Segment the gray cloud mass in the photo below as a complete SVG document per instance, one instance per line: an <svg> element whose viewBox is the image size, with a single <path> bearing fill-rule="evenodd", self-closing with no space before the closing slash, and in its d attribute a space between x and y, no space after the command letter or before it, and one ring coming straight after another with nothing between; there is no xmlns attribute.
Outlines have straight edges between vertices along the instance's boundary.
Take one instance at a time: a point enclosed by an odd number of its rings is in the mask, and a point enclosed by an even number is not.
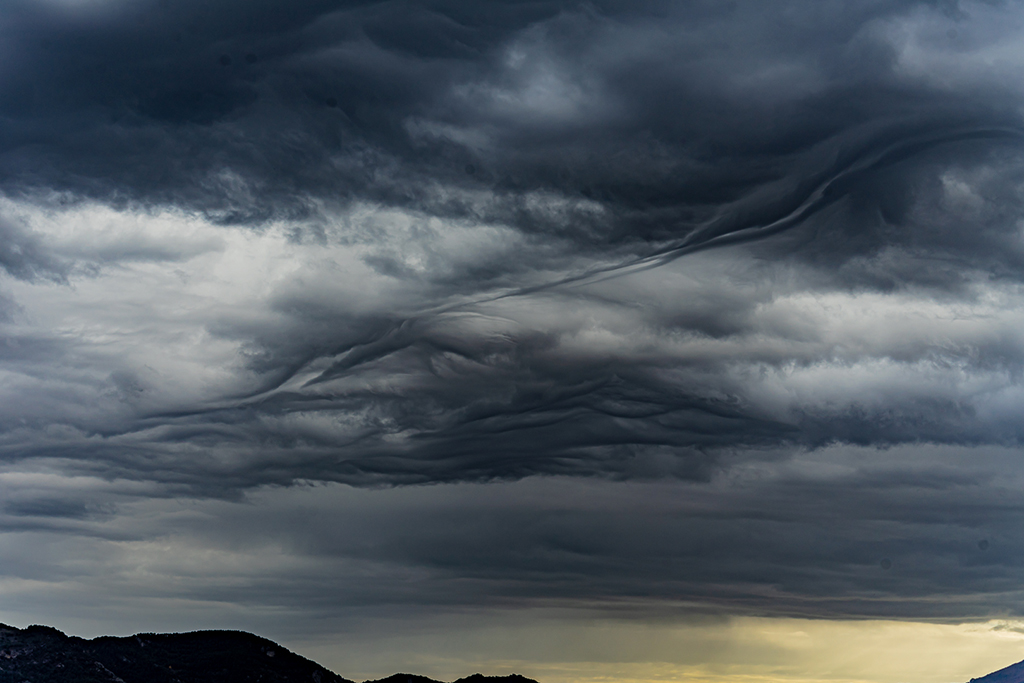
<svg viewBox="0 0 1024 683"><path fill-rule="evenodd" d="M259 580L311 612L361 605L449 603L456 583L470 604L590 603L659 613L664 605L731 614L960 619L1022 614L1016 463L1024 434L1024 163L1019 2L433 2L8 0L0 10L0 472L9 478L0 525L8 533L131 544L155 534L180 534L202 548L215 536L277 539L311 568L363 562L423 582L387 597L373 571L345 588L326 589L325 569L312 569L293 585L275 569ZM347 491L356 503L323 501L325 520L365 514L370 531L308 530L306 518L268 522L267 490ZM142 529L132 511L178 499L194 501L219 521L208 529L191 518ZM66 580L66 567L27 557L7 572ZM197 600L246 600L214 581L181 589ZM94 578L109 570L94 557L81 572ZM391 512L374 494L399 501Z"/></svg>

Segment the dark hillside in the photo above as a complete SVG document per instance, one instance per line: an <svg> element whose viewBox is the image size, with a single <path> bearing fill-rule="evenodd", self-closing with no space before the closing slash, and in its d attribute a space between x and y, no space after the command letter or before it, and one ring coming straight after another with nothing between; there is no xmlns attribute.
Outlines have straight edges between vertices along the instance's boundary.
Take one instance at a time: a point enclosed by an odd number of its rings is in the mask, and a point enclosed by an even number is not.
<svg viewBox="0 0 1024 683"><path fill-rule="evenodd" d="M351 683L345 679L313 662L291 652L271 641L248 633L231 631L206 631L177 634L143 634L127 637L103 637L90 640L68 636L51 627L31 626L24 630L0 624L0 683L321 683Z"/></svg>
<svg viewBox="0 0 1024 683"><path fill-rule="evenodd" d="M54 628L36 625L22 629L0 624L0 683L353 683L319 665L296 654L267 639L240 631L202 631L174 634L142 634L126 637L101 637L90 640L66 635ZM455 683L537 683L518 675L492 677L474 674ZM397 674L373 683L441 683L425 677L409 674Z"/></svg>
<svg viewBox="0 0 1024 683"><path fill-rule="evenodd" d="M971 679L971 683L1024 683L1024 662L1019 662L1005 668L989 674L980 678Z"/></svg>

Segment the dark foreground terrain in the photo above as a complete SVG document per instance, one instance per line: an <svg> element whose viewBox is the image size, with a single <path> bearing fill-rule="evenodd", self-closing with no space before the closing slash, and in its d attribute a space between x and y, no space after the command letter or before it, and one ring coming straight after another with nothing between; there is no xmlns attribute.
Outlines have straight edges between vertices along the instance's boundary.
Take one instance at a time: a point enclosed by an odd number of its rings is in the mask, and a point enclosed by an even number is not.
<svg viewBox="0 0 1024 683"><path fill-rule="evenodd" d="M0 624L0 683L353 683L348 680L264 638L238 631L204 631L174 634L142 634L126 637L101 637L89 640L67 635L53 628L39 625L22 629ZM1024 683L1024 661L979 678L971 679L971 683ZM475 674L453 683L538 683L518 675L492 677ZM442 683L423 676L400 673L370 683Z"/></svg>
<svg viewBox="0 0 1024 683"><path fill-rule="evenodd" d="M971 683L1024 683L1024 661L1018 663L979 678L971 679Z"/></svg>
<svg viewBox="0 0 1024 683"><path fill-rule="evenodd" d="M142 634L126 637L102 637L89 640L67 635L47 626L32 626L22 629L0 624L0 683L352 683L346 679L266 639L248 633L233 631L205 631L177 634ZM537 683L520 676L488 677L475 674L456 683ZM439 683L424 677L406 674L396 674L378 683Z"/></svg>

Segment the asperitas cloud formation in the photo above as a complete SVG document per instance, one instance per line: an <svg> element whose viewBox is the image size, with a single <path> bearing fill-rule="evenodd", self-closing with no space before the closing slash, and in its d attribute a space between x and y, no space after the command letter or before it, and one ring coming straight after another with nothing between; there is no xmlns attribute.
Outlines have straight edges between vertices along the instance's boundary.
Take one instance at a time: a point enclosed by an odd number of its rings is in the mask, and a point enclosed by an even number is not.
<svg viewBox="0 0 1024 683"><path fill-rule="evenodd" d="M326 619L363 606L582 606L652 619L673 610L710 615L958 621L1023 616L1024 545L1020 458L1024 421L1024 55L1024 5L1008 1L632 2L6 0L0 12L0 473L9 581L35 580L75 595L117 593L97 578L114 571L136 597L152 598L172 575L178 592L160 598L263 609L271 585L276 607ZM252 574L220 561L189 569L151 559L156 538L182 558L236 542L238 556L261 556L270 542L289 558ZM25 614L40 588L21 583Z"/></svg>

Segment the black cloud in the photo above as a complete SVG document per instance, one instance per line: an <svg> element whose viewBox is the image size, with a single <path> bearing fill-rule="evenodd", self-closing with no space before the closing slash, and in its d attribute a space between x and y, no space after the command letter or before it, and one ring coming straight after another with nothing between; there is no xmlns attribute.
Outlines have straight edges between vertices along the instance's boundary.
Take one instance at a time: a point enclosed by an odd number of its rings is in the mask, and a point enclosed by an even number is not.
<svg viewBox="0 0 1024 683"><path fill-rule="evenodd" d="M1024 157L1017 68L986 53L1010 41L1018 3L392 2L161 2L73 4L14 0L0 15L0 204L1 458L9 468L44 468L145 493L16 496L4 505L5 528L139 539L110 531L122 502L187 495L239 501L261 487L331 482L365 488L549 478L493 487L584 487L586 477L663 483L655 518L630 503L607 512L545 505L432 512L405 527L381 511L381 545L328 528L294 551L425 571L437 581L398 600L433 605L468 578L479 590L468 601L621 600L696 602L736 613L951 618L996 614L1016 575L1018 506L997 480L1022 442L1021 421ZM373 586L329 604L386 602ZM998 466L976 471L963 464L998 447ZM323 588L313 581L294 599L312 610ZM871 455L832 463L836 449L851 444ZM671 507L678 490L693 504Z"/></svg>
<svg viewBox="0 0 1024 683"><path fill-rule="evenodd" d="M5 9L5 27L19 62L0 81L6 130L0 152L0 183L9 198L51 207L92 201L141 212L175 211L257 231L276 220L296 223L295 239L374 243L374 233L324 227L335 213L361 202L454 221L505 226L524 240L517 256L412 272L384 248L364 260L385 276L418 284L420 292L389 311L351 313L307 303L304 292L282 293L272 305L285 321L279 328L236 329L229 321L209 326L214 335L245 340L250 368L263 379L248 395L164 412L119 408L117 417L68 418L90 444L70 448L70 459L108 460L148 478L200 442L210 453L244 451L254 455L225 479L227 488L308 478L368 484L518 477L539 473L709 477L719 454L732 448L908 443L1018 443L1014 421L984 417L962 394L915 391L882 405L858 396L839 406L796 405L784 416L751 397L732 360L681 362L671 354L577 353L563 344L574 331L536 329L514 320L479 334L467 319L500 319L508 298L573 307L604 299L615 312L630 308L627 297L597 293L607 278L668 266L685 254L733 245L739 258L774 262L809 290L901 292L918 288L961 299L979 273L1017 283L1023 256L1016 243L1020 138L1019 95L997 75L948 85L906 74L886 22L921 20L967 35L959 44L942 29L937 50L969 50L987 39L972 14L1000 12L991 6L893 2L808 10L800 3L756 7L694 3L318 3L141 3L94 10L24 2ZM699 305L641 316L653 335L742 340L760 333L750 316L774 295L743 301L723 290ZM2 266L16 278L66 278L74 262L6 222ZM1012 372L1020 354L995 340L960 350L924 345L906 351L900 362L955 362ZM297 414L328 422L355 414L356 427L334 436L284 426ZM824 352L747 358L770 367L827 360ZM950 207L944 184L958 172L974 204ZM42 440L8 449L12 457L34 457L67 447ZM213 454L209 471L185 458L204 487L221 467ZM111 368L113 391L124 400L144 392L123 392L122 370ZM415 378L383 389L389 377Z"/></svg>

